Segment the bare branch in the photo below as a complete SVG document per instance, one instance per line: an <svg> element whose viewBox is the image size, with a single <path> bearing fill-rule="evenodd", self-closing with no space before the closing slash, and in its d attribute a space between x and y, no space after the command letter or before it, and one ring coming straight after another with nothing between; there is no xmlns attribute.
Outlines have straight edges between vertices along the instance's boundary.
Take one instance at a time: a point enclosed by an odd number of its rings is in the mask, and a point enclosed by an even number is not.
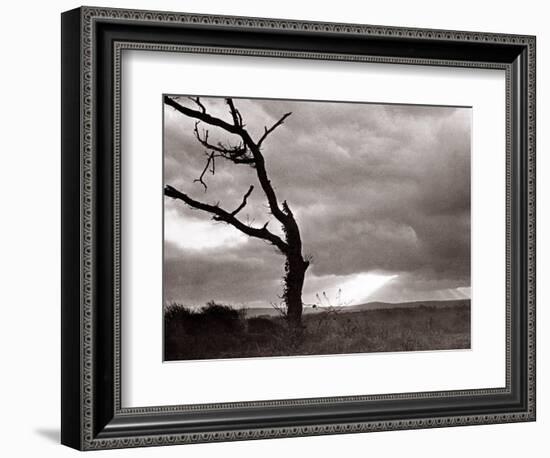
<svg viewBox="0 0 550 458"><path fill-rule="evenodd" d="M283 115L278 121L269 128L265 127L264 129L264 133L260 139L257 143L258 147L260 147L263 142L267 137L270 133L271 133L278 127L284 123L285 119L289 117L289 116L293 113L289 112Z"/></svg>
<svg viewBox="0 0 550 458"><path fill-rule="evenodd" d="M241 204L232 212L231 213L232 217L236 215L246 206L248 197L250 196L254 188L254 186L252 185L250 185L249 189L243 197Z"/></svg>
<svg viewBox="0 0 550 458"><path fill-rule="evenodd" d="M195 136L199 142L205 147L220 154L215 157L221 157L232 161L237 164L245 164L254 165L254 159L251 155L248 149L242 142L235 146L225 145L220 142L216 146L208 141L209 137L209 132L207 129L203 129L202 137L198 128L200 121L195 122L194 132Z"/></svg>
<svg viewBox="0 0 550 458"><path fill-rule="evenodd" d="M205 112L200 111L189 108L182 105L172 98L166 95L164 98L164 103L172 107L178 111L185 115L205 122L208 124L219 127L231 133L239 135L240 133L240 128L224 121L218 118L212 116Z"/></svg>
<svg viewBox="0 0 550 458"><path fill-rule="evenodd" d="M240 113L235 106L232 99L230 98L226 98L226 102L230 108L230 110L233 120L235 126L243 127L243 123L241 114Z"/></svg>
<svg viewBox="0 0 550 458"><path fill-rule="evenodd" d="M196 179L192 182L198 182L202 184L204 188L205 193L206 192L208 187L203 179L205 174L208 170L211 164L213 166L210 170L211 174L214 175L215 173L215 153L213 150L209 155L206 163L205 166L198 179Z"/></svg>
<svg viewBox="0 0 550 458"><path fill-rule="evenodd" d="M200 109L202 113L206 113L206 109L204 105L200 102L200 97L188 97L189 99L199 106Z"/></svg>
<svg viewBox="0 0 550 458"><path fill-rule="evenodd" d="M198 129L200 122L201 121L196 121L194 127L194 132L195 136L200 143L208 149L222 153L226 152L225 151L221 146L217 146L212 144L208 142L209 135L209 131L207 129L203 129L203 135L202 137Z"/></svg>
<svg viewBox="0 0 550 458"><path fill-rule="evenodd" d="M247 235L267 241L274 245L284 254L288 253L289 246L279 237L265 228L267 227L258 228L252 227L245 224L238 219L234 215L219 207L219 204L212 205L197 201L193 199L185 193L179 191L170 185L166 185L164 189L164 194L168 197L180 200L193 208L201 210L212 214L215 221L221 221L231 225Z"/></svg>
<svg viewBox="0 0 550 458"><path fill-rule="evenodd" d="M265 160L257 143L253 141L250 135L242 125L231 124L219 118L211 116L210 114L183 106L169 96L164 96L164 103L171 106L186 116L202 121L213 126L219 127L230 133L238 135L242 138L244 146L247 147L254 161L253 165L256 171L260 184L265 194L272 214L278 220L284 225L288 224L289 220L293 218L281 210L273 187L268 177L265 165ZM293 225L297 227L294 221ZM230 159L236 162L234 159Z"/></svg>

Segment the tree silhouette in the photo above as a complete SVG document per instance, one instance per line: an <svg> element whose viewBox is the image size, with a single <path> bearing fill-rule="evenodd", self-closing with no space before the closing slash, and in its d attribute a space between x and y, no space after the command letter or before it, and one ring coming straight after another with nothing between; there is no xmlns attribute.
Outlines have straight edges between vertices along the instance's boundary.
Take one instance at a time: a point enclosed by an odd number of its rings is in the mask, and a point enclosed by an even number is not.
<svg viewBox="0 0 550 458"><path fill-rule="evenodd" d="M215 174L216 159L226 160L238 165L242 164L254 168L260 186L267 200L270 212L281 226L285 240L268 230L269 221L261 227L254 227L241 221L237 216L242 211L254 189L253 183L245 193L239 206L231 211L225 210L217 204L213 205L198 201L169 185L164 188L165 195L182 201L191 207L211 214L214 221L220 221L230 225L249 236L269 242L285 257L284 291L282 297L286 310L286 316L290 325L295 329L301 328L302 307L302 291L306 272L310 263L302 254L302 243L299 227L287 201L279 202L267 172L264 156L261 149L264 142L292 113L286 113L270 127L265 127L262 135L258 140L254 140L245 127L241 114L230 97L225 99L233 122L228 122L209 113L199 97L188 97L194 108L190 108L181 104L176 97L164 96L164 103L186 116L196 120L193 133L197 140L206 150L206 162L201 174L194 182L200 183L206 192L208 188L204 178L207 172ZM209 131L206 129L198 130L201 123L220 129L237 137L239 141L236 145L220 142L212 143L209 138Z"/></svg>

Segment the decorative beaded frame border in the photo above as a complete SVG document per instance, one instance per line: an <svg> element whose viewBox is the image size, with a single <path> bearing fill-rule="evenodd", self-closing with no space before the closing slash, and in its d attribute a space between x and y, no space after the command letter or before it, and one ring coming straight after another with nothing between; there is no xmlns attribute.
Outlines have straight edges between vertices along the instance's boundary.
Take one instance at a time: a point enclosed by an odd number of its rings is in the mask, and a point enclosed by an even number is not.
<svg viewBox="0 0 550 458"><path fill-rule="evenodd" d="M205 442L332 434L510 422L534 420L535 414L535 142L535 38L530 36L345 24L272 19L203 15L88 7L82 7L81 12L81 104L82 108L81 155L81 251L82 255L81 278L81 448L86 450ZM528 335L528 408L526 412L498 414L368 422L228 431L207 433L167 434L126 438L99 439L93 438L93 365L92 330L93 290L92 260L94 192L92 188L93 178L93 108L94 22L99 19L146 23L206 24L211 26L328 32L374 36L508 44L524 44L528 50L528 170L528 277L527 281L528 311L527 331ZM115 287L115 403L117 414L181 412L195 410L249 406L306 405L355 400L388 399L407 399L510 392L510 309L509 280L511 271L509 230L510 226L510 121L509 110L511 101L510 70L508 65L421 59L388 58L296 52L177 46L126 42L115 44L115 99L115 122L113 129L115 140ZM414 393L385 395L267 401L246 403L205 404L123 409L120 404L120 139L120 54L123 49L138 49L200 53L216 53L279 57L296 57L310 59L329 59L424 65L462 66L474 68L498 68L506 70L507 150L506 270L507 278L506 311L507 340L506 349L506 387L497 389Z"/></svg>

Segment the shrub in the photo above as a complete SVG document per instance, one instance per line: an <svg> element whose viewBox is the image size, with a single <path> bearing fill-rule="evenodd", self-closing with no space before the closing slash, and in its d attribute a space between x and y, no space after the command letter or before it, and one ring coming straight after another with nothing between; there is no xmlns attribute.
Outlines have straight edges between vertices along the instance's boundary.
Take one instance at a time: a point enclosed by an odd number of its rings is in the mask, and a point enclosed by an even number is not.
<svg viewBox="0 0 550 458"><path fill-rule="evenodd" d="M206 305L200 309L200 313L204 316L209 318L223 321L238 320L242 318L242 314L240 310L237 310L227 305L218 304L213 301L209 301Z"/></svg>
<svg viewBox="0 0 550 458"><path fill-rule="evenodd" d="M247 328L249 333L275 334L282 330L282 326L273 319L261 317L253 317L248 319L247 320Z"/></svg>
<svg viewBox="0 0 550 458"><path fill-rule="evenodd" d="M194 311L183 305L178 303L173 303L165 307L164 312L164 318L166 323L173 322L187 318L192 315Z"/></svg>

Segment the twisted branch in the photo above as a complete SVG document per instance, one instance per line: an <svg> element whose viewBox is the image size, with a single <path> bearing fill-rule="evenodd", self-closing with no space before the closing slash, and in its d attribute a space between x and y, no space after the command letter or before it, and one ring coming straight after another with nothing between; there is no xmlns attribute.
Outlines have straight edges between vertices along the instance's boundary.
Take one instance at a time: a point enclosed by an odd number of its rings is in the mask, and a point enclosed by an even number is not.
<svg viewBox="0 0 550 458"><path fill-rule="evenodd" d="M188 97L189 99L199 106L200 109L202 113L206 113L206 109L204 105L200 102L200 97Z"/></svg>
<svg viewBox="0 0 550 458"><path fill-rule="evenodd" d="M231 98L226 98L226 102L230 108L230 110L234 123L235 126L244 127L241 114L240 113L236 108Z"/></svg>
<svg viewBox="0 0 550 458"><path fill-rule="evenodd" d="M253 165L256 170L258 180L265 194L272 214L284 225L290 224L295 227L294 218L283 211L280 207L273 187L268 177L265 165L265 160L259 146L251 137L247 131L238 121L240 114L235 115L234 122L237 118L237 123L232 124L220 119L200 110L196 110L183 106L169 96L164 96L164 102L178 111L187 116L204 122L213 126L219 127L230 133L237 135L242 139L244 146L248 148L253 159ZM283 116L282 120L269 130L271 133L288 116ZM230 108L235 105L231 99L226 99Z"/></svg>
<svg viewBox="0 0 550 458"><path fill-rule="evenodd" d="M271 133L278 127L284 123L285 119L291 115L293 113L289 112L283 115L279 120L268 129L267 127L264 127L264 133L257 143L258 147L260 147L262 143L267 137L270 133Z"/></svg>
<svg viewBox="0 0 550 458"><path fill-rule="evenodd" d="M232 212L231 213L232 217L236 215L246 206L248 197L250 196L255 186L251 185L250 186L248 190L243 197L241 204ZM264 226L265 229L268 226Z"/></svg>
<svg viewBox="0 0 550 458"><path fill-rule="evenodd" d="M164 189L164 194L168 197L182 201L191 207L197 209L213 214L212 218L216 221L224 222L231 225L245 234L249 236L264 240L274 245L284 254L288 252L289 248L287 244L280 238L268 230L265 226L261 228L256 228L245 224L236 218L235 214L229 212L221 208L218 204L212 205L197 201L186 194L167 184ZM252 192L249 188L248 196Z"/></svg>
<svg viewBox="0 0 550 458"><path fill-rule="evenodd" d="M220 154L215 156L224 158L238 164L249 164L253 165L254 161L253 157L249 154L249 150L242 142L235 146L225 145L219 141L216 146L208 141L209 136L209 132L207 129L203 129L202 137L198 128L201 121L196 121L194 128L194 134L198 141L206 148Z"/></svg>
<svg viewBox="0 0 550 458"><path fill-rule="evenodd" d="M207 185L203 179L204 175L208 170L211 163L212 165L212 169L211 167L210 171L213 176L215 173L215 152L211 152L205 165L205 166L198 179L196 179L192 182L198 182L202 184L206 193L208 186Z"/></svg>

